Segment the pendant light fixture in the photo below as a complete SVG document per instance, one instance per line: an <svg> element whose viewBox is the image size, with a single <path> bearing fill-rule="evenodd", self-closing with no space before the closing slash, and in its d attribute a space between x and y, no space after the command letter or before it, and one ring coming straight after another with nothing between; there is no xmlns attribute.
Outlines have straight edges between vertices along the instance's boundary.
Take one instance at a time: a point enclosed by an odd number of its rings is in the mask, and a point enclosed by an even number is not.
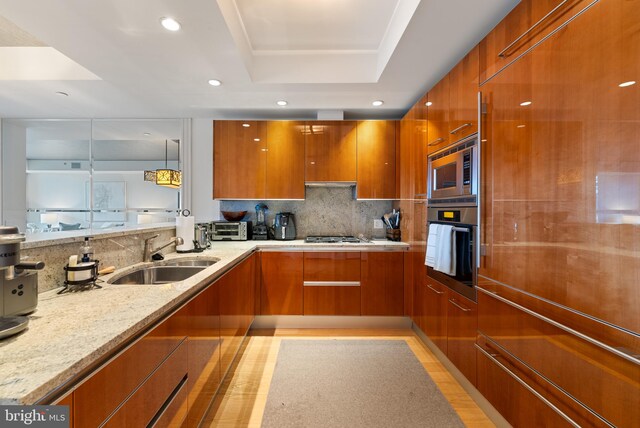
<svg viewBox="0 0 640 428"><path fill-rule="evenodd" d="M181 181L182 175L180 170L173 170L168 167L168 140L165 140L165 168L157 169L155 171L149 170L144 170L144 181L154 181L158 185L171 188L179 188L181 185ZM178 144L178 152L179 150L179 140L175 140Z"/></svg>

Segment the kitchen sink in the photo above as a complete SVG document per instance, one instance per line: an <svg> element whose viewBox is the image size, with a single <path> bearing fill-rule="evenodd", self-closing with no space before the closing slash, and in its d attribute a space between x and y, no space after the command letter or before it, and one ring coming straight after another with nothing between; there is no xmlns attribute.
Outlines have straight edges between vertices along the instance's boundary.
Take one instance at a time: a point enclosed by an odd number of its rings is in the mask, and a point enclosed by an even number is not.
<svg viewBox="0 0 640 428"><path fill-rule="evenodd" d="M173 259L157 264L141 266L134 270L111 278L107 283L114 284L163 284L181 281L185 280L198 273L217 262L219 259Z"/></svg>

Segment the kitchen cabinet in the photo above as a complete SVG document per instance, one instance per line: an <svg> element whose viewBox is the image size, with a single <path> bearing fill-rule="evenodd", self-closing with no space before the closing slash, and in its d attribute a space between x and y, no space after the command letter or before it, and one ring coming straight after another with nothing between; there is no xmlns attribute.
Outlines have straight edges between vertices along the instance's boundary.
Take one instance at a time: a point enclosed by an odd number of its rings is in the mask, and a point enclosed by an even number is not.
<svg viewBox="0 0 640 428"><path fill-rule="evenodd" d="M255 300L256 258L253 254L233 268L218 280L220 305L220 329L221 351L220 357L221 365L220 374L224 377L237 353L246 334L254 318L255 312Z"/></svg>
<svg viewBox="0 0 640 428"><path fill-rule="evenodd" d="M374 120L358 121L356 130L357 140L357 199L396 199L396 121Z"/></svg>
<svg viewBox="0 0 640 428"><path fill-rule="evenodd" d="M304 315L361 315L361 267L360 252L304 252L304 272L303 276L304 282Z"/></svg>
<svg viewBox="0 0 640 428"><path fill-rule="evenodd" d="M428 133L427 148L428 155L444 147L450 144L450 126L449 121L450 107L450 100L449 75L447 73L428 93L428 108L427 112L428 124L427 135Z"/></svg>
<svg viewBox="0 0 640 428"><path fill-rule="evenodd" d="M422 290L423 299L422 303L423 307L422 314L422 328L424 332L442 351L446 356L448 353L448 316L450 310L449 295L454 293L449 291L447 287L429 277L425 274L419 286ZM473 349L473 342L470 347ZM452 325L452 329L456 327Z"/></svg>
<svg viewBox="0 0 640 428"><path fill-rule="evenodd" d="M303 315L303 252L263 251L261 255L261 315Z"/></svg>
<svg viewBox="0 0 640 428"><path fill-rule="evenodd" d="M477 332L477 304L474 302L450 290L448 294L447 319L447 357L465 376L472 384L476 385L476 357L475 344Z"/></svg>
<svg viewBox="0 0 640 428"><path fill-rule="evenodd" d="M269 200L278 199L305 199L305 122L297 121L267 121L266 126L266 137L267 141L266 148L266 157L265 198Z"/></svg>
<svg viewBox="0 0 640 428"><path fill-rule="evenodd" d="M307 121L305 127L305 182L356 182L357 175L356 160L357 151L356 126L356 121Z"/></svg>
<svg viewBox="0 0 640 428"><path fill-rule="evenodd" d="M404 257L403 252L361 252L361 315L402 316L404 312L404 283L403 279Z"/></svg>
<svg viewBox="0 0 640 428"><path fill-rule="evenodd" d="M74 426L74 408L73 393L71 393L56 402L55 405L68 406L69 408L69 428L73 428Z"/></svg>
<svg viewBox="0 0 640 428"><path fill-rule="evenodd" d="M480 65L480 83L485 82L535 46L548 36L595 2L594 0L523 0L479 43Z"/></svg>
<svg viewBox="0 0 640 428"><path fill-rule="evenodd" d="M478 131L478 116L479 58L478 47L476 46L450 71L449 76L449 138L452 144Z"/></svg>
<svg viewBox="0 0 640 428"><path fill-rule="evenodd" d="M265 199L266 193L265 183L267 154L267 123L262 121L214 121L214 169L213 186L215 199Z"/></svg>

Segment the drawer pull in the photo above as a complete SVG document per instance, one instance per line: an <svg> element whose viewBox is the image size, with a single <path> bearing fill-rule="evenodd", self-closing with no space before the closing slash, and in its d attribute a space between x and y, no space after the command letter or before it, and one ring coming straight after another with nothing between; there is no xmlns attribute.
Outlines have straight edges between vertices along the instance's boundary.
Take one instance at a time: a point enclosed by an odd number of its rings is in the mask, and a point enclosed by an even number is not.
<svg viewBox="0 0 640 428"><path fill-rule="evenodd" d="M360 281L304 281L302 286L347 286L360 287Z"/></svg>
<svg viewBox="0 0 640 428"><path fill-rule="evenodd" d="M460 309L465 312L469 312L472 310L464 307L455 302L453 299L449 299L449 302Z"/></svg>
<svg viewBox="0 0 640 428"><path fill-rule="evenodd" d="M445 293L446 292L440 291L439 291L431 286L430 284L427 284L427 287L437 294L439 294L440 295Z"/></svg>
<svg viewBox="0 0 640 428"><path fill-rule="evenodd" d="M435 140L429 143L428 146L433 146L445 141L444 138L440 137Z"/></svg>
<svg viewBox="0 0 640 428"><path fill-rule="evenodd" d="M559 9L565 5L568 0L564 0L528 29L507 46L499 53L498 52L498 57L503 58L507 56L507 51L508 51L521 40L525 37L537 27L545 21Z"/></svg>
<svg viewBox="0 0 640 428"><path fill-rule="evenodd" d="M464 123L464 124L458 127L451 131L450 130L450 134L454 135L455 134L461 130L467 127L472 126L472 123Z"/></svg>

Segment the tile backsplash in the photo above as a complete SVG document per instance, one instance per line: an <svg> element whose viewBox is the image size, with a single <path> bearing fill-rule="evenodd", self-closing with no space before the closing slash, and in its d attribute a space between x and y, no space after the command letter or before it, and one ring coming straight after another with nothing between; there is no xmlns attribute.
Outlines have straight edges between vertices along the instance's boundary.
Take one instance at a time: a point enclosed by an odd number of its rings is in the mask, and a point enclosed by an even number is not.
<svg viewBox="0 0 640 428"><path fill-rule="evenodd" d="M365 237L381 238L385 236L385 229L373 229L373 220L381 218L383 214L392 210L392 201L356 201L353 196L353 188L337 187L307 187L305 201L287 201L279 200L263 201L269 208L266 215L267 224L271 225L276 213L281 212L291 212L295 214L297 237L301 239L310 235L352 235L357 236L362 233ZM220 209L226 211L249 211L245 219L255 221L255 205L261 201L221 201Z"/></svg>

